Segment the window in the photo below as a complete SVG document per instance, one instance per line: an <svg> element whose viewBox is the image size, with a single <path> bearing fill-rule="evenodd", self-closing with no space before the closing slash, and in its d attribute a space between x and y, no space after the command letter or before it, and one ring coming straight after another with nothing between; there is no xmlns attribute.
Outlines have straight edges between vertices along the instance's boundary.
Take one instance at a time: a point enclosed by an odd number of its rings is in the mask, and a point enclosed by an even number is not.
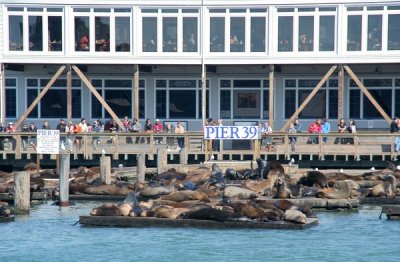
<svg viewBox="0 0 400 262"><path fill-rule="evenodd" d="M156 117L159 118L184 119L197 119L201 118L201 81L194 79L174 79L168 80L160 79L156 81ZM209 106L207 101L207 113ZM209 84L207 80L207 89ZM208 92L206 89L206 96ZM207 100L208 102L208 95Z"/></svg>
<svg viewBox="0 0 400 262"><path fill-rule="evenodd" d="M313 119L326 117L333 118L337 117L337 91L338 81L335 79L330 79L325 83L304 108L298 118ZM285 118L290 118L299 106L303 103L320 81L320 79L286 79L285 82Z"/></svg>
<svg viewBox="0 0 400 262"><path fill-rule="evenodd" d="M168 53L183 53L198 52L199 38L199 9L151 9L143 8L141 11L141 18L142 52L149 53L165 52Z"/></svg>
<svg viewBox="0 0 400 262"><path fill-rule="evenodd" d="M266 50L266 22L264 17L252 17L251 20L251 52L265 52Z"/></svg>
<svg viewBox="0 0 400 262"><path fill-rule="evenodd" d="M73 8L74 22L74 37L75 51L80 52L95 52L118 53L131 52L131 24L132 10L129 8Z"/></svg>
<svg viewBox="0 0 400 262"><path fill-rule="evenodd" d="M17 92L16 94L17 88L17 80L14 78L6 78L5 83L5 110L6 110L5 114L6 118L16 118L17 116Z"/></svg>
<svg viewBox="0 0 400 262"><path fill-rule="evenodd" d="M92 84L117 116L121 117L127 116L131 119L133 116L133 84L132 80L128 79L92 79ZM91 112L92 118L111 118L111 115L103 107L96 97L92 93L91 98ZM139 117L144 119L145 113L145 81L141 79L139 82Z"/></svg>
<svg viewBox="0 0 400 262"><path fill-rule="evenodd" d="M7 7L8 17L8 37L9 41L8 48L9 51L47 52L56 52L63 51L63 8L50 8L14 7Z"/></svg>
<svg viewBox="0 0 400 262"><path fill-rule="evenodd" d="M350 51L361 51L361 44L362 20L362 16L360 15L351 15L349 16L348 17L348 24L347 45L347 50Z"/></svg>
<svg viewBox="0 0 400 262"><path fill-rule="evenodd" d="M46 93L38 104L29 115L28 118L49 118L47 119L63 118L67 117L67 91L66 89L67 83L66 79L58 79ZM29 107L34 100L47 84L51 80L46 78L27 78L27 107ZM72 118L81 118L82 116L81 84L81 80L77 79L73 79L72 84Z"/></svg>
<svg viewBox="0 0 400 262"><path fill-rule="evenodd" d="M400 50L400 14L390 14L388 17L388 44L387 46L388 50Z"/></svg>
<svg viewBox="0 0 400 262"><path fill-rule="evenodd" d="M230 23L230 52L244 52L245 50L245 18L243 17L232 17Z"/></svg>
<svg viewBox="0 0 400 262"><path fill-rule="evenodd" d="M225 18L221 17L211 17L210 20L210 51L213 52L224 52L225 50Z"/></svg>
<svg viewBox="0 0 400 262"><path fill-rule="evenodd" d="M282 16L278 18L278 51L281 52L289 52L293 51L293 17L286 16L282 17Z"/></svg>
<svg viewBox="0 0 400 262"><path fill-rule="evenodd" d="M335 16L320 16L319 37L319 51L334 51L335 43Z"/></svg>
<svg viewBox="0 0 400 262"><path fill-rule="evenodd" d="M380 15L369 15L368 17L368 21L367 50L370 51L382 50L382 16Z"/></svg>
<svg viewBox="0 0 400 262"><path fill-rule="evenodd" d="M299 37L298 44L298 51L313 51L314 49L313 45L314 41L313 42L314 36L314 17L312 16L300 16L299 19L299 34L298 39Z"/></svg>

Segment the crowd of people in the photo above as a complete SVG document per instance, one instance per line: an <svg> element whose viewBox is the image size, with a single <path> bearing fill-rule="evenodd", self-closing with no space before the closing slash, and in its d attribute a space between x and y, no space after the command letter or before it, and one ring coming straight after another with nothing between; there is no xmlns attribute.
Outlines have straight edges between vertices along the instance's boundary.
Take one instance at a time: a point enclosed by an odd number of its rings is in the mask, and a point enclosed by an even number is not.
<svg viewBox="0 0 400 262"><path fill-rule="evenodd" d="M83 137L80 133L118 132L141 133L152 133L156 134L165 133L170 133L181 134L185 133L185 129L181 121L177 121L176 126L169 122L164 125L157 118L153 124L150 119L146 119L145 125L143 129L140 122L135 117L131 122L126 115L121 121L123 128L120 128L116 121L112 118L104 123L100 120L95 120L92 124L87 122L83 117L80 122L73 123L71 120L66 123L65 119L60 119L55 129L60 131L60 148L63 150L81 150L83 141ZM37 129L48 129L52 129L48 121L44 121L41 128L38 128L34 123L26 124L22 124L20 131L26 133L34 133L36 134L31 136L27 135L21 137L23 150L27 150L28 146L36 147L36 135ZM16 144L15 138L11 137L0 137L0 151L9 148L14 150ZM127 143L150 143L150 138L145 139L145 137L135 136L135 138L129 137L125 138ZM4 123L0 123L0 132L13 133L17 131L12 121L6 127ZM179 150L184 147L184 137L176 137L177 145L175 149ZM92 136L92 144L96 150L101 142L100 136ZM168 148L172 148L175 143L175 137L167 137L167 143ZM162 137L155 136L153 141L157 144L164 144ZM114 136L110 136L106 143L113 143Z"/></svg>

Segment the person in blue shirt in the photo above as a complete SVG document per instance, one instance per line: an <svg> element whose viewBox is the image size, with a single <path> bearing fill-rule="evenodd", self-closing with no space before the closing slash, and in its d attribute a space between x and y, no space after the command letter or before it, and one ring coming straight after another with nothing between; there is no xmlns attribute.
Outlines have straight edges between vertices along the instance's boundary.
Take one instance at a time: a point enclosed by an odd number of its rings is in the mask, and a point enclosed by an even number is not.
<svg viewBox="0 0 400 262"><path fill-rule="evenodd" d="M330 131L330 123L328 122L326 117L325 117L321 120L323 121L322 128L322 133L325 134L329 133ZM323 143L326 143L327 141L327 137L323 137Z"/></svg>

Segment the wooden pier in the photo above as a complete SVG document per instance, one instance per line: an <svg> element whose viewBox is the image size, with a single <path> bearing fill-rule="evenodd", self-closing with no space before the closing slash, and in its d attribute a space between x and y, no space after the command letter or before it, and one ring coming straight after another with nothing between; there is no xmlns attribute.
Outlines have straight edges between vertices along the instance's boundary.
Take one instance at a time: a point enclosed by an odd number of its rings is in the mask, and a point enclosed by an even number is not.
<svg viewBox="0 0 400 262"><path fill-rule="evenodd" d="M388 219L391 220L400 220L400 205L383 205L382 208L382 213L385 213Z"/></svg>
<svg viewBox="0 0 400 262"><path fill-rule="evenodd" d="M301 224L285 221L273 221L269 222L251 221L227 221L221 222L210 220L186 219L175 219L144 217L135 217L113 216L80 216L79 221L80 224L86 226L102 226L125 227L188 227L205 228L228 229L236 228L257 229L305 229L317 224L319 219L313 218L307 218L306 224Z"/></svg>

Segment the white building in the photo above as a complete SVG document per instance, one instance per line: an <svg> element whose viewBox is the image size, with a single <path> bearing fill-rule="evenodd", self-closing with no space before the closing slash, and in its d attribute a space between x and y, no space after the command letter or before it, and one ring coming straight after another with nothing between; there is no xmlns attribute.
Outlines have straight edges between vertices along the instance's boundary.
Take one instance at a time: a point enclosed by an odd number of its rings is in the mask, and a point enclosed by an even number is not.
<svg viewBox="0 0 400 262"><path fill-rule="evenodd" d="M361 128L385 128L389 125L348 74L340 78L341 65L348 65L390 118L400 115L400 1L308 0L263 0L178 0L174 1L158 0L118 0L114 1L68 0L0 0L0 61L2 68L0 117L2 121L18 120L61 65L77 65L120 119L127 115L130 119L137 113L142 121L146 118L173 121L186 120L188 130L200 130L202 125L202 76L206 77L206 117L223 118L225 124L239 124L243 122L262 122L272 117L275 129L280 129L293 114L332 66L339 66L299 115L304 127L317 118L327 117L334 127L339 116L349 119L355 119ZM72 74L72 111L69 116L67 111L67 74L63 73L25 120L40 123L46 119L54 126L58 119L72 117L74 121L84 117L90 121L111 117L76 74ZM137 65L139 69L138 105L135 105L134 74Z"/></svg>

